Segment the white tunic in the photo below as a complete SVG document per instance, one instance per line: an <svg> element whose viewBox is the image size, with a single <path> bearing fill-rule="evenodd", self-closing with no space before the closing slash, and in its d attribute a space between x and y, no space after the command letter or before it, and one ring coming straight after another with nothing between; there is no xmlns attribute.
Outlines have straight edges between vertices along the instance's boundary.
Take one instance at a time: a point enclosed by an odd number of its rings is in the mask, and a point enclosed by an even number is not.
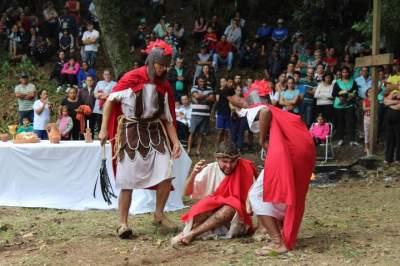
<svg viewBox="0 0 400 266"><path fill-rule="evenodd" d="M211 194L215 191L226 176L221 170L217 162L209 164L202 169L195 177L193 187L193 191L191 197L192 199L199 200L206 197Z"/></svg>
<svg viewBox="0 0 400 266"><path fill-rule="evenodd" d="M257 115L260 109L265 108L265 106L261 105L258 106L250 108L243 108L238 111L237 112L240 117L246 117L250 129L253 133L257 133L260 131L259 126L259 120L255 121Z"/></svg>
<svg viewBox="0 0 400 266"><path fill-rule="evenodd" d="M259 176L253 186L249 192L249 198L253 212L257 215L271 216L279 220L283 220L286 210L286 204L280 203L263 202L263 192L264 170L262 170Z"/></svg>
<svg viewBox="0 0 400 266"><path fill-rule="evenodd" d="M286 205L282 203L278 203L264 202L263 197L263 188L264 174L264 170L262 170L259 176L251 189L249 193L249 198L253 212L257 215L263 215L270 216L274 217L279 220L283 220L285 213L286 209ZM260 110L261 109L266 107L261 105L256 107L246 109L242 109L238 112L241 117L246 117L250 129L253 133L257 133L260 131L259 124L259 120L255 121L256 117Z"/></svg>
<svg viewBox="0 0 400 266"><path fill-rule="evenodd" d="M172 168L170 153L165 144L165 153L161 154L151 147L149 152L145 158L136 150L133 161L124 150L125 154L122 160L117 162L116 181L116 187L120 189L139 189L152 187L171 177L171 166ZM129 118L136 118L135 114L136 94L130 89L112 93L111 93L108 99L110 101L117 101L121 102L122 113ZM143 113L141 118L149 118L153 116L157 110L157 93L154 84L145 84L145 85L142 91L143 99ZM168 100L168 93L165 94L164 104L165 110L161 118L167 120L169 123L173 122L172 116L169 109Z"/></svg>

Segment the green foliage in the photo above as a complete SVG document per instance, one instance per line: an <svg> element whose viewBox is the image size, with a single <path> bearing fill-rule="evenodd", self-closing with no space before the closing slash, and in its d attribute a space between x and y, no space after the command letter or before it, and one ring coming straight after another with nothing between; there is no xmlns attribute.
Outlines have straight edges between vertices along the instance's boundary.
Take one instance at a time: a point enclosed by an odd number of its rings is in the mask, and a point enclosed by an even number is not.
<svg viewBox="0 0 400 266"><path fill-rule="evenodd" d="M296 31L300 31L304 33L308 40L322 39L326 39L329 46L335 47L339 44L343 44L342 47L336 47L342 49L347 39L354 21L359 18L363 18L368 10L368 5L360 4L358 0L354 1L342 0L304 0L302 5L298 4L293 10L292 16L293 16L292 26Z"/></svg>
<svg viewBox="0 0 400 266"><path fill-rule="evenodd" d="M396 0L382 0L381 21L381 37L386 40L386 45L389 51L396 52L398 53L398 48L400 45L400 29L398 25L400 24L400 2ZM352 28L366 38L370 43L372 32L372 15L371 10L366 15L364 20L357 21L353 24Z"/></svg>
<svg viewBox="0 0 400 266"><path fill-rule="evenodd" d="M372 13L370 12L368 12L364 21L359 21L354 23L352 27L352 29L360 33L366 38L371 38L372 32Z"/></svg>

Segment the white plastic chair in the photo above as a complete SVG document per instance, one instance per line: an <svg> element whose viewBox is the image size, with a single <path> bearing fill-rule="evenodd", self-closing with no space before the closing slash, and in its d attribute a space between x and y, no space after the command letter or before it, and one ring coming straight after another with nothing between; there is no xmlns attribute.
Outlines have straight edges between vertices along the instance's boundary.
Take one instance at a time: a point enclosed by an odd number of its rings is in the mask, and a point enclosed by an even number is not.
<svg viewBox="0 0 400 266"><path fill-rule="evenodd" d="M324 162L325 164L328 160L329 159L334 159L334 152L333 145L332 141L333 125L332 123L328 123L328 124L330 128L330 132L326 139L326 143L319 144L318 146L325 146L324 156L318 156L318 152L317 155L317 159L324 159L323 163ZM310 131L316 124L318 123L313 123L310 128Z"/></svg>

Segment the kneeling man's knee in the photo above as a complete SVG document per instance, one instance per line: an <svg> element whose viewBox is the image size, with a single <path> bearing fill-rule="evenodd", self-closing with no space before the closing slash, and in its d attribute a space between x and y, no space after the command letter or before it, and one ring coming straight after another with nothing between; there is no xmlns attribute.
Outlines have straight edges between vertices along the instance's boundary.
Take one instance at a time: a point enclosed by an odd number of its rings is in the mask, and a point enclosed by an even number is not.
<svg viewBox="0 0 400 266"><path fill-rule="evenodd" d="M221 209L226 213L235 213L236 211L234 208L228 205L224 205Z"/></svg>

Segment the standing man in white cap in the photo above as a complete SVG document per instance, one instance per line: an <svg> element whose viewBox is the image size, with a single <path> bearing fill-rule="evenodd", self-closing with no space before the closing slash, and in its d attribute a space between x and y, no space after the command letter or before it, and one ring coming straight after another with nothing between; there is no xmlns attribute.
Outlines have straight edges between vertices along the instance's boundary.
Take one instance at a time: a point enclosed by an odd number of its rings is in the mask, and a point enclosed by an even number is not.
<svg viewBox="0 0 400 266"><path fill-rule="evenodd" d="M19 125L22 125L22 122L23 118L29 118L30 121L33 122L34 116L33 105L35 100L36 94L36 88L34 84L30 83L29 84L28 75L25 71L20 74L20 82L15 88L15 96L17 97L18 101L19 121Z"/></svg>

